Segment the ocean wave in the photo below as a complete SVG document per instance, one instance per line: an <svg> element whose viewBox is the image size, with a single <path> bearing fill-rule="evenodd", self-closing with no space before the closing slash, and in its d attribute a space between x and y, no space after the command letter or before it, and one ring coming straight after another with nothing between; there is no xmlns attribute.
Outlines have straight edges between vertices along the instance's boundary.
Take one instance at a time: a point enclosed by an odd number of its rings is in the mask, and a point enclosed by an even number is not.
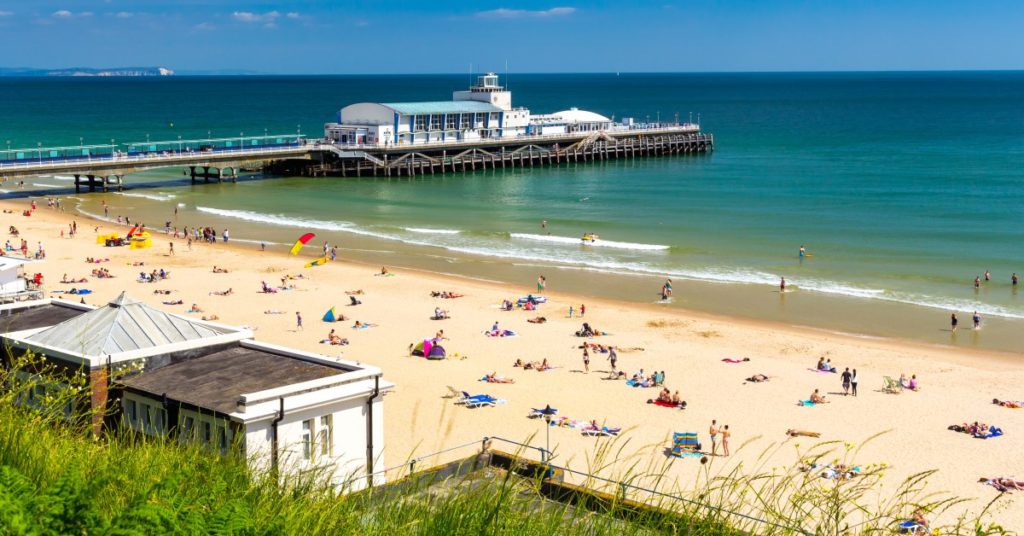
<svg viewBox="0 0 1024 536"><path fill-rule="evenodd" d="M62 188L63 186L58 185L54 185L42 183L32 183L33 186L45 188Z"/></svg>
<svg viewBox="0 0 1024 536"><path fill-rule="evenodd" d="M143 198L155 201L161 201L161 202L173 200L176 196L172 194L149 194L141 193L121 192L117 194L119 195L127 197Z"/></svg>
<svg viewBox="0 0 1024 536"><path fill-rule="evenodd" d="M74 176L64 175L53 175L51 178L55 180L62 181L73 181L75 180Z"/></svg>
<svg viewBox="0 0 1024 536"><path fill-rule="evenodd" d="M418 228L412 227L403 227L404 230L415 233L426 234L436 234L451 235L458 234L462 231L459 230L445 229Z"/></svg>
<svg viewBox="0 0 1024 536"><path fill-rule="evenodd" d="M562 244L569 244L578 246L583 245L590 247L605 247L618 249L639 250L653 251L662 250L667 250L671 247L666 245L622 242L601 239L591 242L585 242L578 238L549 235L542 235L522 233L510 233L510 238L517 239L528 240Z"/></svg>
<svg viewBox="0 0 1024 536"><path fill-rule="evenodd" d="M236 210L197 206L196 209L201 212L219 216L272 225L309 229L314 229L336 231L349 231L354 224L346 222L315 220L263 213L245 210Z"/></svg>

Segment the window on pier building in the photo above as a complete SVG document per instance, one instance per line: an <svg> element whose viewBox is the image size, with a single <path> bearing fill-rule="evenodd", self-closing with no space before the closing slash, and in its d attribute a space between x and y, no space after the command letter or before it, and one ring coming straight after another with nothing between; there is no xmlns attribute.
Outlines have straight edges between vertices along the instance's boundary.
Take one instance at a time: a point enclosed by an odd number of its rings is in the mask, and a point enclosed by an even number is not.
<svg viewBox="0 0 1024 536"><path fill-rule="evenodd" d="M497 126L499 119L499 112L491 112L490 115L490 124L494 126Z"/></svg>
<svg viewBox="0 0 1024 536"><path fill-rule="evenodd" d="M430 116L429 127L430 130L440 130L442 127L442 116L438 114L434 114Z"/></svg>
<svg viewBox="0 0 1024 536"><path fill-rule="evenodd" d="M456 128L458 118L458 114L447 114L446 129L451 130Z"/></svg>
<svg viewBox="0 0 1024 536"><path fill-rule="evenodd" d="M426 125L426 115L416 115L414 121L414 131L422 131L426 130L425 123Z"/></svg>
<svg viewBox="0 0 1024 536"><path fill-rule="evenodd" d="M470 128L471 114L467 114L463 113L465 114L460 114L460 128L465 129Z"/></svg>

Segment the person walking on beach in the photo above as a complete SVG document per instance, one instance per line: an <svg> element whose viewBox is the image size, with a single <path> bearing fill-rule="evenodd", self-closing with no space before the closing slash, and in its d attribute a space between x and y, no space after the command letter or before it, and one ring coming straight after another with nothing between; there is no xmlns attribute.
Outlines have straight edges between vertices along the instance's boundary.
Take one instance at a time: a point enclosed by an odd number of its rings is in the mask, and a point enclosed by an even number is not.
<svg viewBox="0 0 1024 536"><path fill-rule="evenodd" d="M169 249L169 254L170 256L174 256L174 245L173 241L169 242L168 241Z"/></svg>
<svg viewBox="0 0 1024 536"><path fill-rule="evenodd" d="M617 355L614 351L610 350L608 358L607 358L610 362L612 372L615 373L617 370Z"/></svg>
<svg viewBox="0 0 1024 536"><path fill-rule="evenodd" d="M537 283L537 292L538 294L543 292L546 286L546 278L542 275L541 274L538 278Z"/></svg>
<svg viewBox="0 0 1024 536"><path fill-rule="evenodd" d="M585 313L586 309L585 304L581 304L579 309L580 315L581 318L585 316Z"/></svg>
<svg viewBox="0 0 1024 536"><path fill-rule="evenodd" d="M958 321L956 314L957 313L952 313L951 316L951 331L955 333L957 329Z"/></svg>
<svg viewBox="0 0 1024 536"><path fill-rule="evenodd" d="M296 329L299 330L303 330L303 326L301 313L298 311L296 311Z"/></svg>
<svg viewBox="0 0 1024 536"><path fill-rule="evenodd" d="M709 432L711 444L711 454L712 456L716 455L717 445L717 437L719 433L719 428L717 424L717 420L713 419L711 424L709 428Z"/></svg>
<svg viewBox="0 0 1024 536"><path fill-rule="evenodd" d="M972 319L973 321L973 329L977 330L980 329L981 318L980 314L976 311L974 311Z"/></svg>
<svg viewBox="0 0 1024 536"><path fill-rule="evenodd" d="M786 281L784 277L780 277L780 293L784 293L785 291L786 285Z"/></svg>
<svg viewBox="0 0 1024 536"><path fill-rule="evenodd" d="M844 371L841 376L842 381L842 385L844 392L844 396L848 396L850 391L852 375L848 366Z"/></svg>
<svg viewBox="0 0 1024 536"><path fill-rule="evenodd" d="M589 367L590 357L588 349L588 345L584 344L583 349L583 361L585 373L589 373Z"/></svg>
<svg viewBox="0 0 1024 536"><path fill-rule="evenodd" d="M852 395L856 397L857 395L857 389L858 381L857 370L853 369L850 382L851 387Z"/></svg>
<svg viewBox="0 0 1024 536"><path fill-rule="evenodd" d="M227 243L229 240L229 232L227 228L225 228L222 234L222 238L224 243Z"/></svg>
<svg viewBox="0 0 1024 536"><path fill-rule="evenodd" d="M570 304L568 312L568 317L573 319L574 309Z"/></svg>
<svg viewBox="0 0 1024 536"><path fill-rule="evenodd" d="M729 425L725 425L721 430L722 440L723 456L730 456L728 443L731 433L729 430Z"/></svg>

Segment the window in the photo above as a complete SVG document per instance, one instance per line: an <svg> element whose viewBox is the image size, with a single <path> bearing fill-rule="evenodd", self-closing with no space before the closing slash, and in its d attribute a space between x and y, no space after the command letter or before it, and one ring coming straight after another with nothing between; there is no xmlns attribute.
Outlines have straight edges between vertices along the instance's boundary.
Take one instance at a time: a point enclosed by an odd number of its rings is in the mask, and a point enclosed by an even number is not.
<svg viewBox="0 0 1024 536"><path fill-rule="evenodd" d="M228 445L227 436L227 431L226 426L218 426L217 432L218 440L218 444L219 448L222 453L226 453Z"/></svg>
<svg viewBox="0 0 1024 536"><path fill-rule="evenodd" d="M182 423L182 427L180 433L180 438L184 441L190 441L194 439L194 435L195 421L193 417L189 416L185 416Z"/></svg>
<svg viewBox="0 0 1024 536"><path fill-rule="evenodd" d="M333 415L320 416L318 435L319 454L323 456L328 457L333 455Z"/></svg>
<svg viewBox="0 0 1024 536"><path fill-rule="evenodd" d="M310 460L312 456L312 436L313 420L302 421L302 435L303 459Z"/></svg>
<svg viewBox="0 0 1024 536"><path fill-rule="evenodd" d="M208 445L211 441L211 423L203 421L202 426L202 441Z"/></svg>
<svg viewBox="0 0 1024 536"><path fill-rule="evenodd" d="M414 127L414 131L425 131L425 122L426 116L422 115L416 115L414 121L415 126Z"/></svg>
<svg viewBox="0 0 1024 536"><path fill-rule="evenodd" d="M151 415L149 409L149 404L140 404L140 411L142 415L142 431L147 432L151 429L152 425Z"/></svg>
<svg viewBox="0 0 1024 536"><path fill-rule="evenodd" d="M457 124L458 114L447 114L446 119L446 129L450 130L455 129Z"/></svg>
<svg viewBox="0 0 1024 536"><path fill-rule="evenodd" d="M440 130L442 127L442 116L438 114L430 115L430 122L429 126L430 130Z"/></svg>
<svg viewBox="0 0 1024 536"><path fill-rule="evenodd" d="M137 405L135 400L129 399L125 401L125 415L128 425L134 427L137 421Z"/></svg>
<svg viewBox="0 0 1024 536"><path fill-rule="evenodd" d="M465 129L470 128L470 114L464 114L459 114L460 118L460 128Z"/></svg>

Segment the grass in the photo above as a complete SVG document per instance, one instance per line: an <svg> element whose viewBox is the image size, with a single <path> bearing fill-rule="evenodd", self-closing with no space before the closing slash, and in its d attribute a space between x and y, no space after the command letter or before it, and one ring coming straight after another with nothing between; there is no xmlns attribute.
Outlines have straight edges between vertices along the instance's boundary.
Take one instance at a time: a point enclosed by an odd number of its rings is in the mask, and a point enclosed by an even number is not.
<svg viewBox="0 0 1024 536"><path fill-rule="evenodd" d="M864 475L852 481L827 481L797 470L765 467L774 452L766 450L754 467L737 466L726 474L715 474L708 463L686 494L667 476L670 463L700 463L696 460L673 460L651 451L636 455L625 438L604 442L588 464L588 473L610 475L611 480L649 489L672 490L686 501L574 474L567 478L585 490L572 501L551 501L550 487L535 472L518 474L489 467L438 483L426 475L413 475L398 485L341 495L310 477L289 478L282 485L265 475L251 474L247 460L237 456L221 456L200 448L123 432L96 438L91 435L86 418L67 421L61 409L68 398L87 396L79 384L43 398L34 410L15 404L32 386L32 381L16 380L14 370L0 370L0 384L9 388L0 393L0 534L405 534L528 534L535 535L672 534L714 535L753 534L884 534L917 507L934 514L959 505L959 498L926 494L922 488L928 472L907 479L889 499L876 500L874 492L885 466L866 467ZM839 459L851 465L859 452L854 447L822 442L800 453L807 460ZM942 533L1000 534L1002 530L979 519L960 518ZM48 372L34 363L35 381L45 381Z"/></svg>

